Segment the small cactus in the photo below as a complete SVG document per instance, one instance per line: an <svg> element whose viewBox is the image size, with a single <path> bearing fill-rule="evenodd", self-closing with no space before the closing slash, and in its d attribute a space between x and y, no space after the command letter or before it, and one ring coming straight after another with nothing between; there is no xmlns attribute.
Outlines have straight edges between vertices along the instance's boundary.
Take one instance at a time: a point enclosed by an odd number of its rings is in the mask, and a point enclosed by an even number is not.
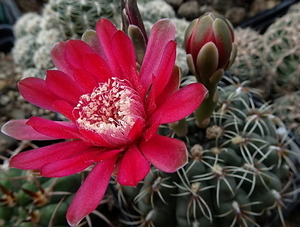
<svg viewBox="0 0 300 227"><path fill-rule="evenodd" d="M295 91L300 89L300 70L299 66L300 50L299 46L300 22L300 17L298 13L289 13L284 16L280 18L272 24L270 26L267 30L264 35L264 48L263 61L269 73L273 76L276 83L274 89L276 93L275 97L285 94L289 92Z"/></svg>
<svg viewBox="0 0 300 227"><path fill-rule="evenodd" d="M22 141L15 151L4 155L8 157L1 156L0 165L0 226L41 227L69 227L65 216L74 194L78 189L86 175L83 171L83 173L60 178L52 178L40 177L38 172L36 172L29 170L23 170L12 168L8 166L9 156L14 155L24 149L33 148L37 146L29 141ZM111 208L114 204L114 201L108 196L101 202L106 205L100 205L93 215L90 215L87 219L90 224L88 225L106 222L109 226L113 226L110 220L105 215L100 213L105 208L107 214L107 203Z"/></svg>
<svg viewBox="0 0 300 227"><path fill-rule="evenodd" d="M300 91L296 91L287 94L278 98L274 100L274 114L278 116L287 126L294 133L296 138L300 140L300 115L299 111L300 107Z"/></svg>
<svg viewBox="0 0 300 227"><path fill-rule="evenodd" d="M290 158L294 153L287 145L293 142L286 132L282 134L280 130L284 128L283 122L272 113L272 106L259 100L260 91L245 86L245 83L234 83L231 79L232 84L225 87L219 87L220 97L208 127L204 130L197 127L192 117L188 119L189 131L185 138L189 147L189 163L174 174L163 173L154 168L140 185L131 193L135 194L135 198L124 203L129 191L118 190L119 195L123 195L123 204L131 207L131 212L125 212L131 217L132 221L124 221L127 225L138 223L142 226L154 226L158 227L168 225L179 227L210 226L261 226L268 223L271 212L276 212L284 224L282 213L288 201L287 195L295 195L298 190L293 187L293 177L296 172L296 168ZM160 133L173 133L169 128L162 128ZM132 194L128 197L133 198Z"/></svg>
<svg viewBox="0 0 300 227"><path fill-rule="evenodd" d="M256 31L250 28L238 28L234 30L235 34L235 43L237 46L238 51L234 62L229 69L229 71L239 78L240 81L249 81L249 86L258 88L264 91L264 97L268 96L270 91L270 87L272 87L274 82L273 80L274 78L267 73L262 58L264 46L263 43L263 36Z"/></svg>
<svg viewBox="0 0 300 227"><path fill-rule="evenodd" d="M94 29L97 20L103 17L110 19L119 26L120 22L120 10L119 1L115 0L86 0L82 1L72 0L50 0L45 6L41 15L37 13L25 13L16 23L14 27L14 32L16 36L16 42L12 52L15 62L22 67L24 72L29 68L35 68L39 71L38 75L44 74L44 70L53 68L54 66L50 58L50 52L52 45L59 41L63 41L71 38L80 39L82 34L88 29Z"/></svg>

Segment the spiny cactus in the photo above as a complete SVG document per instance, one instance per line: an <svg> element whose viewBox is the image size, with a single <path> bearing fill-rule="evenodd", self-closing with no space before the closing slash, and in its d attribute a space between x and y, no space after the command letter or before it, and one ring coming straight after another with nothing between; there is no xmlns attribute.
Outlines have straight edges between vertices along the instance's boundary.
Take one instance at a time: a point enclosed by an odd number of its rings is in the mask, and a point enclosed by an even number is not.
<svg viewBox="0 0 300 227"><path fill-rule="evenodd" d="M300 52L299 43L300 25L300 18L299 13L289 13L284 16L273 23L267 30L264 35L264 52L263 61L269 73L274 77L276 82L275 89L277 96L300 89L300 70L299 66Z"/></svg>
<svg viewBox="0 0 300 227"><path fill-rule="evenodd" d="M95 28L96 21L102 17L110 19L119 26L120 24L120 10L119 1L115 0L85 0L81 1L73 0L50 0L45 6L41 15L34 13L26 13L18 20L14 27L14 31L17 39L13 51L13 56L16 63L22 67L25 71L30 68L34 68L39 71L36 75L44 75L45 70L53 68L54 65L50 57L50 51L52 47L56 42L74 38L79 39L85 30Z"/></svg>
<svg viewBox="0 0 300 227"><path fill-rule="evenodd" d="M116 22L116 13L120 14L118 6L117 8L118 1L112 0L98 1L100 0L85 0L81 1L67 0L50 0L48 4L49 4L51 9L54 13L58 19L60 29L64 32L67 37L80 38L83 33L88 29L94 29L95 24L98 19L103 16L111 20Z"/></svg>
<svg viewBox="0 0 300 227"><path fill-rule="evenodd" d="M142 2L138 4L140 12L142 16L143 20L148 21L152 22L150 23L154 23L158 20L162 18L174 18L175 16L175 12L173 8L167 3L165 1L157 0L150 0L152 1L148 1Z"/></svg>
<svg viewBox="0 0 300 227"><path fill-rule="evenodd" d="M267 224L271 218L270 214L278 215L284 224L282 213L285 206L299 190L295 188L293 177L297 170L290 158L294 153L288 145L294 142L288 135L283 123L279 118L272 114L272 108L266 103L258 101L257 97L260 92L256 89L246 87L244 83L235 83L219 89L220 97L211 119L210 125L205 129L198 129L193 118L187 119L189 131L185 138L180 138L187 142L189 149L189 163L176 173L168 174L153 168L151 172L139 186L133 190L123 187L118 187L119 197L122 202L125 212L131 219L124 221L127 225L134 224L141 226L153 226L158 227L163 226L190 227L199 226L203 227L224 226L252 227ZM172 131L166 127L159 132L172 135Z"/></svg>
<svg viewBox="0 0 300 227"><path fill-rule="evenodd" d="M65 218L65 214L71 198L70 195L76 191L80 184L81 180L80 175L76 175L69 177L57 179L53 179L41 178L34 176L32 172L15 169L6 169L1 168L0 171L0 220L1 226L19 226L26 227L35 226L46 227L50 223L54 226L68 226Z"/></svg>
<svg viewBox="0 0 300 227"><path fill-rule="evenodd" d="M288 128L294 132L296 138L300 140L300 115L299 111L300 107L300 91L295 91L278 98L274 100L274 114L278 116L287 126Z"/></svg>
<svg viewBox="0 0 300 227"><path fill-rule="evenodd" d="M263 49L263 36L256 31L250 28L238 28L234 30L235 34L235 43L238 49L236 58L229 70L231 72L235 75L242 81L249 81L249 86L259 88L264 91L264 95L265 97L269 95L268 92L270 92L270 86L273 86L274 81L272 76L269 76L264 67L264 63L262 59Z"/></svg>
<svg viewBox="0 0 300 227"><path fill-rule="evenodd" d="M40 26L41 20L42 22L42 17L40 14L33 12L28 12L30 13L26 13L21 17L17 20L14 26L14 34L17 39L24 36L31 34L32 35L37 35L40 30L41 30Z"/></svg>
<svg viewBox="0 0 300 227"><path fill-rule="evenodd" d="M14 151L7 154L0 155L0 226L6 227L10 226L25 227L67 227L69 226L66 220L66 213L74 194L78 189L86 175L85 173L77 174L65 177L57 178L52 178L40 177L38 172L27 170L22 170L9 167L8 163L10 155L14 155L25 149L29 149L38 146L29 141L22 141L18 147ZM88 226L96 226L106 224L111 227L113 226L112 222L104 215L108 215L114 204L114 199L107 193L106 198L93 213L94 214L87 217ZM107 213L104 214L100 213L103 211ZM113 216L117 217L117 213Z"/></svg>

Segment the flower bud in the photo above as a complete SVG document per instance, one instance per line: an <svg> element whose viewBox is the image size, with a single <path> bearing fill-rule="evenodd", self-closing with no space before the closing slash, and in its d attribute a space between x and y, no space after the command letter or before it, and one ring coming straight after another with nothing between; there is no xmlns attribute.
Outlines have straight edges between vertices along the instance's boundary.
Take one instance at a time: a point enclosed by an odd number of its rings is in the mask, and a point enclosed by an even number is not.
<svg viewBox="0 0 300 227"><path fill-rule="evenodd" d="M230 67L235 57L236 51L236 47L234 43L234 32L230 21L218 14L214 13L208 13L191 22L185 33L185 39L184 43L187 54L187 59L190 70L197 78L197 80L207 86L212 83L217 83L222 77L224 71Z"/></svg>
<svg viewBox="0 0 300 227"><path fill-rule="evenodd" d="M237 49L234 43L234 33L232 25L227 19L216 13L208 13L193 21L186 30L184 43L187 54L187 62L190 70L195 76L198 82L203 84L208 89L208 93L204 100L195 112L196 123L199 127L204 128L209 124L211 115L215 108L218 98L218 92L217 87L218 83L222 78L224 71L230 67L234 60L236 55Z"/></svg>
<svg viewBox="0 0 300 227"><path fill-rule="evenodd" d="M131 39L134 45L134 47L136 55L136 59L138 64L142 64L143 59L145 54L147 42L148 42L148 38L144 25L140 12L137 5L137 0L121 0L122 8L122 22L123 30Z"/></svg>

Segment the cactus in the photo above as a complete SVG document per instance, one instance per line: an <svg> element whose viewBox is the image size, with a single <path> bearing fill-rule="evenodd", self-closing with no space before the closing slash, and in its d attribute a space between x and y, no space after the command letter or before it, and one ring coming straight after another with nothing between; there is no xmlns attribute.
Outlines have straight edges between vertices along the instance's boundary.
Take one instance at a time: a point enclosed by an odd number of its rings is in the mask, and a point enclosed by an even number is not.
<svg viewBox="0 0 300 227"><path fill-rule="evenodd" d="M117 5L118 2L113 0L100 1L98 0L86 0L82 1L66 0L50 0L48 4L50 5L51 9L54 13L58 19L60 29L65 33L66 37L71 38L80 38L83 33L88 29L93 29L97 20L101 17L106 17L106 18L116 22L116 12L120 13Z"/></svg>
<svg viewBox="0 0 300 227"><path fill-rule="evenodd" d="M23 72L30 68L36 68L37 74L38 75L44 74L45 70L50 69L54 67L50 57L50 52L52 45L59 41L63 41L71 38L80 39L81 35L88 29L94 29L96 21L100 18L103 17L110 19L119 26L120 24L120 10L119 1L115 0L86 0L82 1L72 0L50 0L45 6L41 15L36 13L25 13L16 23L14 27L14 32L16 36L16 42L12 52L15 62L23 68Z"/></svg>
<svg viewBox="0 0 300 227"><path fill-rule="evenodd" d="M142 2L138 4L141 15L143 20L152 22L150 23L154 23L158 20L162 18L174 18L175 16L175 12L173 8L167 3L165 1L157 0L150 0L152 1L148 1Z"/></svg>
<svg viewBox="0 0 300 227"><path fill-rule="evenodd" d="M133 190L123 187L118 188L119 197L122 202L125 212L131 219L123 222L128 225L139 223L140 226L174 226L178 227L199 226L261 226L270 220L270 213L274 212L284 221L282 214L284 207L299 190L293 187L294 182L293 177L297 169L289 157L295 153L289 149L289 144L293 143L287 132L282 133L284 126L283 122L273 114L271 106L267 103L255 101L260 94L259 90L248 87L244 83L240 83L229 80L233 83L225 87L219 87L220 97L208 127L200 130L196 125L193 116L187 119L189 131L185 138L180 138L187 142L189 149L189 163L176 173L169 174L153 169L139 186ZM165 127L159 133L173 134L169 128Z"/></svg>
<svg viewBox="0 0 300 227"><path fill-rule="evenodd" d="M270 91L270 87L274 85L273 77L266 72L262 58L263 48L263 36L256 31L250 28L236 28L235 31L235 43L238 49L236 58L233 64L229 69L229 71L238 77L240 81L249 81L249 86L253 87L258 88L264 91L264 97L268 96Z"/></svg>
<svg viewBox="0 0 300 227"><path fill-rule="evenodd" d="M55 224L55 226L68 226L65 218L65 214L71 198L70 195L79 187L81 180L80 175L74 175L70 177L55 179L50 179L37 177L31 172L22 170L6 168L8 169L0 168L0 208L1 212L0 217L1 226L35 226L46 227L50 223Z"/></svg>
<svg viewBox="0 0 300 227"><path fill-rule="evenodd" d="M14 34L17 39L29 34L33 35L37 35L40 30L41 30L40 25L40 24L42 20L42 16L37 13L31 12L25 14L17 20L14 26Z"/></svg>
<svg viewBox="0 0 300 227"><path fill-rule="evenodd" d="M56 178L52 178L40 177L38 172L30 170L24 170L9 168L8 162L10 157L25 149L37 147L37 145L29 141L22 141L18 147L12 152L0 156L0 226L37 227L68 227L66 216L67 209L72 199L74 194L78 189L86 175L84 172L66 177ZM108 215L114 205L114 200L108 192L106 197L92 215L87 217L88 226L97 226L105 222L108 226L113 227L112 222L104 215ZM116 212L113 217L117 217Z"/></svg>
<svg viewBox="0 0 300 227"><path fill-rule="evenodd" d="M280 18L271 25L267 30L264 35L264 53L263 60L269 73L275 78L276 83L274 88L277 97L284 94L300 89L300 78L299 61L300 55L299 40L300 28L299 24L300 20L300 17L298 13L289 13L284 16Z"/></svg>
<svg viewBox="0 0 300 227"><path fill-rule="evenodd" d="M279 117L294 134L297 139L300 139L300 116L299 112L300 106L300 91L295 91L278 98L273 101L274 105L274 114Z"/></svg>
<svg viewBox="0 0 300 227"><path fill-rule="evenodd" d="M30 34L23 36L20 38L16 40L15 45L12 51L12 55L14 59L15 62L23 68L27 68L34 67L33 56L38 46L38 45L35 40L35 36L33 35L28 35Z"/></svg>

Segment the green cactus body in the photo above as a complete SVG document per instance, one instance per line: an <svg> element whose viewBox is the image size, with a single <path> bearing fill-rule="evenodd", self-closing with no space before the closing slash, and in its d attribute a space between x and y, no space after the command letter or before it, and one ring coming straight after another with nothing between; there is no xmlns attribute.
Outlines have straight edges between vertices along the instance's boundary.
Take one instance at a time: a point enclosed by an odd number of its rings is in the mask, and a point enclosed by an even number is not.
<svg viewBox="0 0 300 227"><path fill-rule="evenodd" d="M299 39L300 27L299 25L300 19L299 13L289 13L284 16L280 18L271 25L267 30L264 35L264 53L263 60L269 73L273 76L276 82L275 87L276 96L282 95L296 90L299 90L300 86L299 80L300 76L299 69L300 49L298 43Z"/></svg>
<svg viewBox="0 0 300 227"><path fill-rule="evenodd" d="M83 33L88 29L94 29L97 20L101 17L105 17L110 20L114 21L116 11L118 11L117 2L112 0L107 0L103 1L97 0L86 0L82 1L66 0L50 0L48 4L50 4L51 8L55 13L59 20L59 24L60 28L64 32L67 37L80 38Z"/></svg>
<svg viewBox="0 0 300 227"><path fill-rule="evenodd" d="M27 77L28 71L26 72L27 69L36 68L35 72L31 76L45 78L45 70L54 68L54 65L50 56L50 51L55 42L64 41L71 38L76 39L80 39L83 33L88 29L95 29L96 21L103 17L113 21L119 28L121 23L120 14L120 1L114 0L84 0L80 1L76 0L51 0L45 5L42 14L32 13L25 13L16 23L14 27L14 32L16 35L16 41L13 50L13 57L16 63L21 66L24 72L22 77Z"/></svg>
<svg viewBox="0 0 300 227"><path fill-rule="evenodd" d="M148 217L147 222L140 221L146 226L164 226L170 216L174 218L168 222L177 227L214 226L254 227L265 225L270 216L271 211L277 213L282 218L282 210L288 201L287 195L293 195L297 193L297 189L293 188L293 177L296 170L290 158L293 153L287 145L292 142L286 133L282 134L280 130L284 125L282 121L274 115L270 106L262 101L254 101L258 96L259 92L255 89L247 88L244 84L236 83L230 80L233 84L219 89L220 93L219 101L211 118L210 124L205 131L196 127L195 122L187 119L189 131L186 137L187 144L189 148L189 163L177 172L177 176L164 173L159 174L165 178L168 186L161 189L161 196L145 193L145 189L154 186L153 173L159 172L154 168L138 188L133 204L140 217ZM159 210L166 215L159 216L159 221L155 219L159 215L146 215ZM126 221L128 225L136 223L136 216L132 216L132 222ZM166 128L162 128L161 133L169 133Z"/></svg>
<svg viewBox="0 0 300 227"><path fill-rule="evenodd" d="M296 138L300 139L300 117L299 113L300 103L300 91L295 91L280 97L274 100L274 114L280 118L287 126L290 130L294 132Z"/></svg>
<svg viewBox="0 0 300 227"><path fill-rule="evenodd" d="M254 30L250 28L236 28L235 31L235 43L238 49L236 58L234 62L229 69L229 71L236 75L241 81L249 81L251 86L259 88L265 90L263 91L267 91L270 89L265 89L272 85L272 77L268 78L264 68L264 63L262 60L262 55L264 46L263 43L263 36Z"/></svg>
<svg viewBox="0 0 300 227"><path fill-rule="evenodd" d="M81 175L74 175L67 177L55 179L34 176L31 171L28 171L11 168L5 168L0 165L0 226L5 226L40 227L49 226L50 223L55 226L68 226L65 216L67 208L70 203L71 196L79 187L81 183Z"/></svg>

